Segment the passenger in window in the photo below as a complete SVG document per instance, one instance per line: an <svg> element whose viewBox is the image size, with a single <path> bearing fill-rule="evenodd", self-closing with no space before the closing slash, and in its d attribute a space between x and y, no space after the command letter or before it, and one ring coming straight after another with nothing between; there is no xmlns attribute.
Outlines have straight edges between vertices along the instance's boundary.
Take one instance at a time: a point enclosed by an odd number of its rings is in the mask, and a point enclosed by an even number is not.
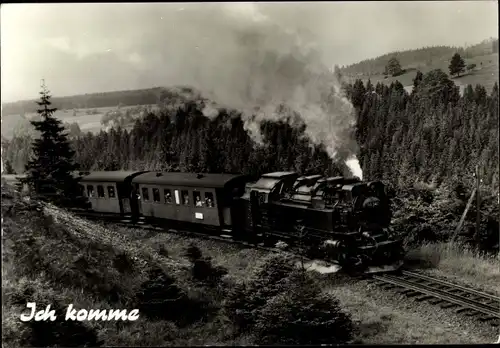
<svg viewBox="0 0 500 348"><path fill-rule="evenodd" d="M213 207L213 203L211 198L207 198L206 201L207 207L211 207L209 208Z"/></svg>
<svg viewBox="0 0 500 348"><path fill-rule="evenodd" d="M198 207L202 207L203 205L203 203L202 203L200 195L196 195L196 206Z"/></svg>
<svg viewBox="0 0 500 348"><path fill-rule="evenodd" d="M185 194L183 200L183 204L185 205L189 205L189 198L188 194Z"/></svg>
<svg viewBox="0 0 500 348"><path fill-rule="evenodd" d="M173 203L172 202L172 199L170 191L169 193L168 191L165 195L165 202L169 204Z"/></svg>

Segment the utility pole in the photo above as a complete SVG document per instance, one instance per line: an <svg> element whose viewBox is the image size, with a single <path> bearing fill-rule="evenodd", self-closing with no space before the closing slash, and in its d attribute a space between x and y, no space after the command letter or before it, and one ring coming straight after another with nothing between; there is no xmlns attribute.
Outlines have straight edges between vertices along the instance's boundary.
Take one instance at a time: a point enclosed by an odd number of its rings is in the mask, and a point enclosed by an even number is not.
<svg viewBox="0 0 500 348"><path fill-rule="evenodd" d="M478 243L480 238L480 232L479 234L480 228L480 186L479 169L479 165L476 165L476 170L475 174L476 178L476 223L475 238L474 238L476 243Z"/></svg>

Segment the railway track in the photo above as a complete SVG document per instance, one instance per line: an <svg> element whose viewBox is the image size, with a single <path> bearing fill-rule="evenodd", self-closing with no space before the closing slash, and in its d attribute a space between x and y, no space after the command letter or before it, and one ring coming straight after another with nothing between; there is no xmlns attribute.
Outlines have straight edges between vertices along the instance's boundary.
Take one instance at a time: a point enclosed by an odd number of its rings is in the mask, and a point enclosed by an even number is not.
<svg viewBox="0 0 500 348"><path fill-rule="evenodd" d="M397 291L418 301L422 301L426 300L434 305L438 305L443 308L453 308L458 313L462 313L470 317L474 317L484 322L488 322L494 326L500 326L500 297L438 279L416 272L402 270L399 274L392 274L372 275L371 280L385 289Z"/></svg>

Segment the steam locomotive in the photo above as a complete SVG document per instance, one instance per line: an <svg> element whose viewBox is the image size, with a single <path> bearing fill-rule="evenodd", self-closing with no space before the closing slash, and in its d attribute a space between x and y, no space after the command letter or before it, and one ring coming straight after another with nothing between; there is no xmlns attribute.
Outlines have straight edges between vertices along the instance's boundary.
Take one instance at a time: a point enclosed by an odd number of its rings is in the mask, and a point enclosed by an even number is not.
<svg viewBox="0 0 500 348"><path fill-rule="evenodd" d="M221 174L202 174L142 171L108 171L104 172L81 172L75 173L82 191L89 203L89 211L121 218L139 223L154 222L178 228L194 229L228 238L272 245L282 241L291 248L301 247L301 251L314 258L337 263L344 268L364 272L390 271L400 267L403 254L402 241L393 234L390 227L391 217L390 203L383 183L379 181L363 182L357 178L310 176L300 176L294 172L275 172L262 175L256 182L243 175Z"/></svg>

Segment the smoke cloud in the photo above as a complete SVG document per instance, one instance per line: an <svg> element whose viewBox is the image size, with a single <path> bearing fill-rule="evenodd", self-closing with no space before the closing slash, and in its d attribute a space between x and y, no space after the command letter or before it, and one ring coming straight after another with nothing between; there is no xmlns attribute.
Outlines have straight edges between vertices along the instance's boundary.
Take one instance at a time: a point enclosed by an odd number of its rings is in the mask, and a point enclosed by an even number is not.
<svg viewBox="0 0 500 348"><path fill-rule="evenodd" d="M306 126L306 135L316 144L323 144L332 159L345 161L349 157L356 153L356 144L351 134L355 121L351 104L340 95L340 88L329 67L325 64L321 50L308 28L314 22L301 8L280 6L270 7L263 4L229 3L204 7L202 12L192 7L180 9L183 18L189 18L189 27L182 25L183 55L172 54L172 58L178 66L177 73L168 80L173 84L178 83L192 86L221 107L233 108L243 112L246 129L257 143L262 139L258 128L263 120L286 121L292 112L298 113ZM204 114L209 117L216 115L217 105L210 105L204 109Z"/></svg>

